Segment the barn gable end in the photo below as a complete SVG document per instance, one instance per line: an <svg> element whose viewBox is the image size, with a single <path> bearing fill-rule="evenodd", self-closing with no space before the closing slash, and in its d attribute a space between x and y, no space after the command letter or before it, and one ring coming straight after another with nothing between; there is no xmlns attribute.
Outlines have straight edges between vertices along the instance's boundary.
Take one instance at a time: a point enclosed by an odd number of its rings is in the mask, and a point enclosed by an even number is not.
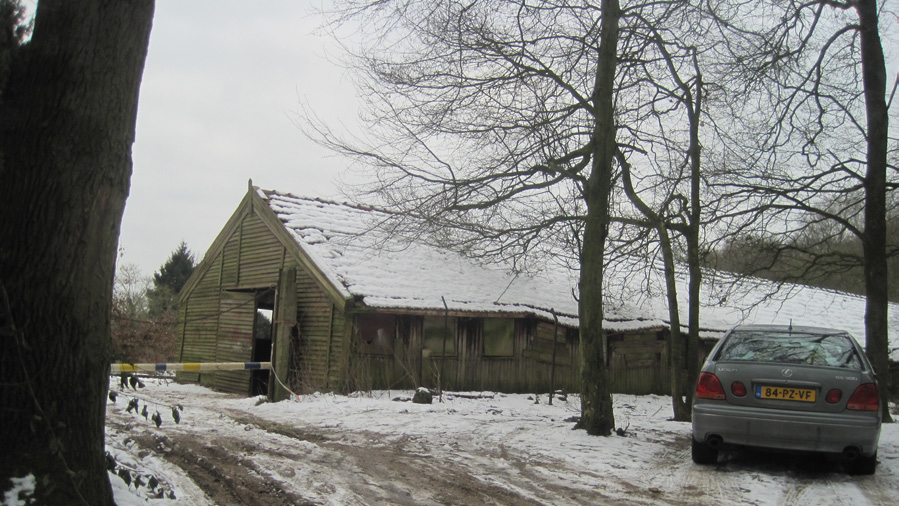
<svg viewBox="0 0 899 506"><path fill-rule="evenodd" d="M300 382L316 389L325 389L340 376L339 361L328 359L328 355L341 353L344 348L344 301L333 287L325 286L324 278L298 247L256 191L250 190L212 245L181 292L179 331L176 352L180 362L238 362L271 360L272 341L254 336L257 309L269 309L275 317L272 334L278 335L278 325L287 325L285 346L277 352L290 370L276 371L279 377L271 380L272 388L279 392L276 397L284 397L284 392L274 387L279 382ZM223 391L247 395L263 393L269 388L269 379L264 372L181 373L180 378L211 386ZM279 280L295 290L295 297L277 298ZM276 308L275 300L295 300L295 308ZM294 279L285 281L278 276L286 270L296 273ZM261 381L263 385L252 385L255 380Z"/></svg>

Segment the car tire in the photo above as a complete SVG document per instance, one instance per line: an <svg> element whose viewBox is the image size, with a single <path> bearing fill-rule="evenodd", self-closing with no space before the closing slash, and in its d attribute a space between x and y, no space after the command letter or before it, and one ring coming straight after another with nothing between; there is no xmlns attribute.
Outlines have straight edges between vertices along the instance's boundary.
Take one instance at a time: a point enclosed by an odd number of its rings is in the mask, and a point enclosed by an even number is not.
<svg viewBox="0 0 899 506"><path fill-rule="evenodd" d="M849 475L871 475L875 473L877 453L875 451L875 454L869 457L861 456L857 457L856 459L846 463L846 469Z"/></svg>
<svg viewBox="0 0 899 506"><path fill-rule="evenodd" d="M694 463L705 465L715 464L717 462L718 450L703 442L699 442L692 438L692 459Z"/></svg>

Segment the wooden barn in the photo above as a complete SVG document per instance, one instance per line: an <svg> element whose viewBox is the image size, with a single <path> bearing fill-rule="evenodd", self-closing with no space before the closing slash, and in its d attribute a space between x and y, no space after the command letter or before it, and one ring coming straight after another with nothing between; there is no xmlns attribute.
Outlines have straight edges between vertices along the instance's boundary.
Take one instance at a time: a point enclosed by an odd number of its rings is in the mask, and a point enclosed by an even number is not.
<svg viewBox="0 0 899 506"><path fill-rule="evenodd" d="M233 393L285 397L284 384L294 392L337 391L416 387L546 393L552 388L579 392L579 345L575 274L567 271L539 276L513 275L503 268L481 264L457 254L413 241L401 241L381 226L390 215L384 210L300 197L251 187L181 291L179 330L176 354L180 362L223 362L272 361L275 373L263 370L248 372L182 373L181 378ZM701 338L712 342L734 323L808 324L849 330L863 345L865 298L811 287L773 285L761 280L736 279L723 273L707 272L704 277ZM609 298L620 301L605 308L605 353L613 393L670 393L669 338L664 292L649 290L642 276L623 276L608 286ZM891 304L891 336L899 334L899 305ZM270 314L271 329L261 324L262 313ZM679 296L686 296L685 280L680 278Z"/></svg>
<svg viewBox="0 0 899 506"><path fill-rule="evenodd" d="M418 387L515 392L548 392L550 388L579 391L577 307L573 294L574 282L567 273L555 279L511 275L505 270L484 266L456 254L425 245L398 241L376 225L388 216L384 211L261 190L251 187L181 292L177 357L180 362L273 361L274 375L266 371L242 372L182 373L180 378L238 394L286 396L282 384L297 392ZM620 330L611 325L607 340L610 374L614 391L632 393L666 393L668 386L668 331L660 321L630 318ZM272 332L260 332L260 312L271 314Z"/></svg>

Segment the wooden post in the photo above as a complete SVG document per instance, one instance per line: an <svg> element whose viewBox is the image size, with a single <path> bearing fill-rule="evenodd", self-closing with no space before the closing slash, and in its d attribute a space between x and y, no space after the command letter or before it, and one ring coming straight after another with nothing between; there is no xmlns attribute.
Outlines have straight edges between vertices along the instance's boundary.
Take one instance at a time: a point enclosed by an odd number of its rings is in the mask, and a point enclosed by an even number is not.
<svg viewBox="0 0 899 506"><path fill-rule="evenodd" d="M296 267L280 269L278 286L275 297L273 340L272 347L272 372L270 373L268 394L269 399L276 402L288 398L288 392L279 382L287 383L288 379L290 343L291 330L297 323L296 272Z"/></svg>
<svg viewBox="0 0 899 506"><path fill-rule="evenodd" d="M553 307L551 310L554 320L553 340L552 344L553 348L552 351L551 374L549 400L548 404L552 405L554 390L554 383L556 364L557 333L558 327L558 317Z"/></svg>
<svg viewBox="0 0 899 506"><path fill-rule="evenodd" d="M440 372L440 384L438 385L440 402L442 402L443 385L446 381L444 377L444 364L446 357L446 344L448 329L448 307L444 297L442 295L441 297L445 310L443 341L443 348L441 357Z"/></svg>

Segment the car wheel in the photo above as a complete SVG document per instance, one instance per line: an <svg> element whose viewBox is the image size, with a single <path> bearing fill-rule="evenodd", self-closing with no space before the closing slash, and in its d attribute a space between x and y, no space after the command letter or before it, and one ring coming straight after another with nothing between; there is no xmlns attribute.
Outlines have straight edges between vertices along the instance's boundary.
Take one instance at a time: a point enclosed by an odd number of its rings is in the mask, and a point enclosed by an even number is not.
<svg viewBox="0 0 899 506"><path fill-rule="evenodd" d="M714 464L717 462L718 450L703 442L699 442L692 438L692 459L694 463L706 465L709 464Z"/></svg>
<svg viewBox="0 0 899 506"><path fill-rule="evenodd" d="M854 460L846 463L846 469L849 475L871 475L875 473L876 461L877 453L869 457L859 456Z"/></svg>

